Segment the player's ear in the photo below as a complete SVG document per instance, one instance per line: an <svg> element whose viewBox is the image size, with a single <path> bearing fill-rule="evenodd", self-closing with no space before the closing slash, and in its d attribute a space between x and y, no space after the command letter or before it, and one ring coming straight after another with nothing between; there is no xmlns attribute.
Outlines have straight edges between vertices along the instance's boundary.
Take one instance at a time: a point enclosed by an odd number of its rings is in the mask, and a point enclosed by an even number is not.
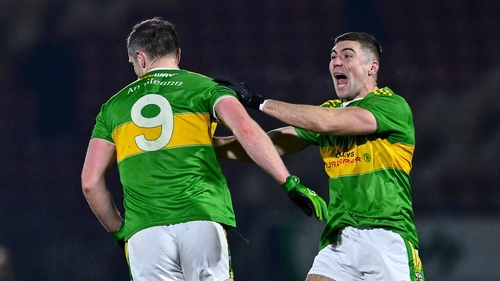
<svg viewBox="0 0 500 281"><path fill-rule="evenodd" d="M177 57L177 62L179 65L181 58L181 50L179 47Z"/></svg>
<svg viewBox="0 0 500 281"><path fill-rule="evenodd" d="M368 72L369 75L374 75L378 72L379 66L379 62L377 61L372 61L371 64L370 68Z"/></svg>
<svg viewBox="0 0 500 281"><path fill-rule="evenodd" d="M145 68L147 63L147 57L145 53L139 50L135 52L137 60L138 61L141 68Z"/></svg>

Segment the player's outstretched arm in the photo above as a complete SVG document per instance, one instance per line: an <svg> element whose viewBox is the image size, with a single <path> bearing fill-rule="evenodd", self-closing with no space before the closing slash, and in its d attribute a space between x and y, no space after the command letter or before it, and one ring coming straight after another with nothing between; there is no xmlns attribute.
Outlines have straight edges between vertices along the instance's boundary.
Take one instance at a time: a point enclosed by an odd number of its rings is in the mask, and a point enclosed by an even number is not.
<svg viewBox="0 0 500 281"><path fill-rule="evenodd" d="M220 84L232 89L237 93L239 98L242 103L250 108L254 109L259 110L261 106L263 106L265 99L261 96L251 91L245 83L231 77L225 76L219 76L214 78L214 81Z"/></svg>
<svg viewBox="0 0 500 281"><path fill-rule="evenodd" d="M323 134L344 135L361 135L375 133L378 129L378 124L376 119L372 112L364 108L355 106L342 108L330 108L299 104L293 104L271 99L266 99L250 90L246 84L231 77L216 77L215 81L232 89L238 94L240 101L248 107L259 110L289 125L311 131Z"/></svg>
<svg viewBox="0 0 500 281"><path fill-rule="evenodd" d="M236 160L240 161L253 162L252 158L250 157L234 135L230 136L213 136L213 144L217 157L221 159Z"/></svg>
<svg viewBox="0 0 500 281"><path fill-rule="evenodd" d="M277 181L287 193L290 199L303 210L306 214L310 216L314 213L318 220L323 220L326 212L326 203L316 193L300 184L298 177L290 175L281 158L270 139L262 129L248 114L241 104L236 99L230 98L226 98L219 101L215 107L218 117L233 133L235 138L251 159L256 163Z"/></svg>
<svg viewBox="0 0 500 281"><path fill-rule="evenodd" d="M302 140L297 134L294 128L289 126L268 131L267 134L273 143L275 148L280 156L288 155L300 152L309 147L310 144ZM224 159L244 161L250 162L253 161L238 141L234 135L232 136L214 136L213 141L214 147L218 158Z"/></svg>

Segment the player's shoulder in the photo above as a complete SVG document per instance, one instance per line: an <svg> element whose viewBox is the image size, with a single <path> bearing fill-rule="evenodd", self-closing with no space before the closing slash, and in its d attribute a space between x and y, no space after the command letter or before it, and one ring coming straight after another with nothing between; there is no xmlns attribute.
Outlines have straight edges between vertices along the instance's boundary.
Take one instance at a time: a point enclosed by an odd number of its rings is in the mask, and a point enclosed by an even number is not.
<svg viewBox="0 0 500 281"><path fill-rule="evenodd" d="M127 96L136 92L141 88L140 83L141 83L140 80L135 80L124 87L112 96L110 97L106 103L107 104L108 104L120 99L120 97Z"/></svg>
<svg viewBox="0 0 500 281"><path fill-rule="evenodd" d="M382 87L384 88L379 88L373 91L373 94L377 95L381 95L392 96L396 95L393 90L388 87Z"/></svg>
<svg viewBox="0 0 500 281"><path fill-rule="evenodd" d="M201 73L185 70L183 74L185 78L200 84L204 86L214 86L218 84L212 78L207 75Z"/></svg>
<svg viewBox="0 0 500 281"><path fill-rule="evenodd" d="M376 90L367 95L359 105L361 107L368 109L373 112L388 112L391 114L401 114L405 115L407 114L412 115L412 110L409 104L402 96L397 94L387 87L385 87Z"/></svg>
<svg viewBox="0 0 500 281"><path fill-rule="evenodd" d="M379 88L375 90L370 93L372 97L387 97L397 99L404 99L403 97L397 94L391 89L388 87L382 87L384 88Z"/></svg>
<svg viewBox="0 0 500 281"><path fill-rule="evenodd" d="M406 99L402 96L398 94L396 94L393 90L388 87L384 87L373 91L368 95L366 100L373 101L381 101L379 102L385 101L391 103L407 104L407 103Z"/></svg>

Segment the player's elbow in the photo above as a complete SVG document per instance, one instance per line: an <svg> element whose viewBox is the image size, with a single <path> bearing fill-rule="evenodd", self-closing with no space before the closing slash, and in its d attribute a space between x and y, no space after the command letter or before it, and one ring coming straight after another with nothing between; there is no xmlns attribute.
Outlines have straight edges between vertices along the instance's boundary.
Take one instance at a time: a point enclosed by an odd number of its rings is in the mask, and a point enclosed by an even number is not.
<svg viewBox="0 0 500 281"><path fill-rule="evenodd" d="M98 188L100 183L102 180L98 177L97 177L83 173L82 172L81 180L82 190L84 194L89 194L91 193Z"/></svg>
<svg viewBox="0 0 500 281"><path fill-rule="evenodd" d="M241 142L241 140L258 138L259 134L259 129L261 130L256 123L250 122L246 122L248 123L241 124L237 127L236 128L232 128L232 131L237 140Z"/></svg>
<svg viewBox="0 0 500 281"><path fill-rule="evenodd" d="M95 189L95 185L90 184L88 181L83 181L82 179L82 191L84 194L88 194L93 193L91 192Z"/></svg>

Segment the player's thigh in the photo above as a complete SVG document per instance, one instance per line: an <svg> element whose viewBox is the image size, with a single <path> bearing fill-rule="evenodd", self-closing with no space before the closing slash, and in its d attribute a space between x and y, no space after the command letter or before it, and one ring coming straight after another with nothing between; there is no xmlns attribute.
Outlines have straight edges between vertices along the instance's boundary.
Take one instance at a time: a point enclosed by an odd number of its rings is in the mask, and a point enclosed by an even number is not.
<svg viewBox="0 0 500 281"><path fill-rule="evenodd" d="M402 238L399 234L383 229L371 229L367 230L360 230L356 241L360 246L360 250L358 255L359 265L359 269L364 275L366 280L406 280L410 281L417 280L423 280L423 272L418 253L410 242Z"/></svg>
<svg viewBox="0 0 500 281"><path fill-rule="evenodd" d="M233 277L229 248L225 231L221 225L217 223L209 221L195 221L176 225L176 231L178 235L180 255L180 262L186 280L201 280L218 281L227 280Z"/></svg>
<svg viewBox="0 0 500 281"><path fill-rule="evenodd" d="M309 274L306 279L306 281L336 281L336 280L320 275L316 274Z"/></svg>
<svg viewBox="0 0 500 281"><path fill-rule="evenodd" d="M156 226L141 230L132 236L127 242L128 257L130 272L134 281L150 280L167 281L179 281L184 280L184 278L180 262L179 250L179 246L177 242L177 235L171 226Z"/></svg>
<svg viewBox="0 0 500 281"><path fill-rule="evenodd" d="M317 280L330 280L328 279L320 279L323 277L341 281L372 280L409 280L424 280L418 278L423 275L416 251L410 247L410 243L402 239L400 235L393 232L381 229L359 229L351 227L347 227L342 232L337 243L329 245L321 250L315 258L309 273L312 277L308 281L312 278L320 278Z"/></svg>
<svg viewBox="0 0 500 281"><path fill-rule="evenodd" d="M225 231L220 224L208 221L195 221L165 226L152 227L140 231L132 236L128 242L128 253L129 265L134 281L151 280L167 281L196 280L216 281L229 280L233 277L229 248Z"/></svg>
<svg viewBox="0 0 500 281"><path fill-rule="evenodd" d="M331 244L320 250L314 259L312 266L308 273L307 281L318 280L324 280L353 281L362 280L362 277L357 268L356 256L352 254L357 252L356 246L344 235L342 235L339 242L334 245Z"/></svg>

